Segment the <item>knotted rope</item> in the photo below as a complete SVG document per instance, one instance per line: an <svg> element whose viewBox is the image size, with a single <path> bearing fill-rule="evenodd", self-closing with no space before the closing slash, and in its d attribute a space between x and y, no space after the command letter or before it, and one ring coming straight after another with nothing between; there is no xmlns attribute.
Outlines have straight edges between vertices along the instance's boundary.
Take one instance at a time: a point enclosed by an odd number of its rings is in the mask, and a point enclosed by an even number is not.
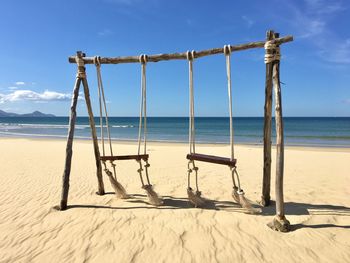
<svg viewBox="0 0 350 263"><path fill-rule="evenodd" d="M193 73L193 62L196 55L195 51L194 50L186 52L189 68L189 148L190 154L195 153L195 131L194 110L194 96ZM206 202L201 197L201 193L198 186L198 167L196 167L194 160L189 160L188 165L188 185L187 192L189 201L195 205L195 207L201 206ZM190 185L190 176L193 171L195 172L195 178L196 190L194 193Z"/></svg>
<svg viewBox="0 0 350 263"><path fill-rule="evenodd" d="M86 78L85 68L85 64L83 58L82 58L78 56L76 56L75 59L76 63L78 67L78 71L76 77L79 78Z"/></svg>
<svg viewBox="0 0 350 263"><path fill-rule="evenodd" d="M141 100L140 105L139 122L138 145L138 155L140 155L141 149L142 125L143 127L143 136L144 146L143 153L146 154L147 152L147 122L146 99L146 73L147 55L143 54L139 56L139 61L141 64ZM144 159L145 164L143 170L142 163L142 157L136 161L139 163L139 167L138 171L142 185L142 187L146 192L150 203L157 206L162 205L163 201L159 198L157 194L154 190L149 178L148 169L150 166L147 159ZM147 180L147 184L144 183L142 172L144 169L145 173L146 179Z"/></svg>
<svg viewBox="0 0 350 263"><path fill-rule="evenodd" d="M234 158L234 136L233 123L232 102L232 92L231 71L231 59L230 61L231 55L231 49L229 45L225 45L223 49L226 60L226 71L227 79L228 91L229 107L229 111L230 139L231 160L235 159ZM236 184L234 176L236 173L238 184L238 188L241 192L239 176L237 172L236 167L230 167L234 187L237 187Z"/></svg>
<svg viewBox="0 0 350 263"><path fill-rule="evenodd" d="M101 62L99 56L94 56L94 63L96 67L98 87L99 104L100 118L101 141L102 147L102 153L105 157L105 146L104 131L103 114L103 110L104 110L106 126L108 136L110 155L113 156L112 142L111 137L109 124L108 119L108 114L105 97L104 90L101 73ZM111 165L113 169L113 173L109 170L104 160L102 162L104 166L104 170L108 177L117 197L123 199L128 197L124 187L117 181L116 170L116 166L112 160L110 160ZM102 107L103 104L103 109Z"/></svg>
<svg viewBox="0 0 350 263"><path fill-rule="evenodd" d="M106 126L108 137L110 153L111 156L113 156L112 142L111 139L110 128L108 120L108 112L107 110L105 97L104 90L101 73L101 68L100 57L95 55L94 59L94 63L96 67L97 71L98 89L99 102L100 110L100 120L101 138L102 144L103 156L105 156L105 148L104 143L105 145L104 138L104 130L103 119L102 114L103 116L103 111L104 109L105 114L105 118ZM103 104L103 110L102 108L102 103Z"/></svg>
<svg viewBox="0 0 350 263"><path fill-rule="evenodd" d="M94 63L96 67L97 76L98 88L99 105L100 117L100 126L101 136L102 152L104 157L105 155L105 144L104 133L103 114L103 110L105 114L105 120L108 138L109 145L110 155L113 156L113 152L111 136L109 123L108 120L108 114L105 97L104 90L101 73L101 66L100 57L95 55L94 59ZM116 169L115 164L111 161L110 161L113 168L113 173L115 180L116 178ZM104 161L105 171L108 170ZM103 109L102 107L103 104Z"/></svg>
<svg viewBox="0 0 350 263"><path fill-rule="evenodd" d="M232 102L232 94L231 71L231 64L230 60L231 56L231 48L229 45L225 45L223 49L226 60L226 69L228 88L229 107L230 127L230 142L231 156L231 160L235 159L234 158L234 132L233 125ZM231 173L233 184L233 190L232 195L236 202L246 209L250 212L257 212L252 207L249 201L245 198L245 194L242 188L241 189L239 174L238 174L236 166L230 166ZM237 183L236 185L235 175L237 179Z"/></svg>
<svg viewBox="0 0 350 263"><path fill-rule="evenodd" d="M270 41L266 41L264 46L265 50L265 55L264 60L265 64L274 62L275 61L279 61L281 57L280 52L280 47L277 45L276 44L274 40L268 40Z"/></svg>

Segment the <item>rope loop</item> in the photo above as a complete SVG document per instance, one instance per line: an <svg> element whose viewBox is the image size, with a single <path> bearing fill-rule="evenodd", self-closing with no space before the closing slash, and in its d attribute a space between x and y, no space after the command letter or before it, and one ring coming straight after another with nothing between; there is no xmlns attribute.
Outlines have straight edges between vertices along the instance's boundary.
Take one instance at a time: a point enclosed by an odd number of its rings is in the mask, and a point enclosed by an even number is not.
<svg viewBox="0 0 350 263"><path fill-rule="evenodd" d="M279 61L281 57L280 48L279 46L276 47L275 56L275 60L278 60Z"/></svg>
<svg viewBox="0 0 350 263"><path fill-rule="evenodd" d="M141 54L139 57L139 62L142 64L146 64L147 62L147 55L145 54Z"/></svg>
<svg viewBox="0 0 350 263"><path fill-rule="evenodd" d="M229 45L224 45L224 46L223 50L225 55L228 56L226 55L231 55L231 46Z"/></svg>
<svg viewBox="0 0 350 263"><path fill-rule="evenodd" d="M101 57L99 56L95 56L93 59L93 61L96 67L100 67L101 65Z"/></svg>
<svg viewBox="0 0 350 263"><path fill-rule="evenodd" d="M192 55L191 57L191 53L192 52L188 51L186 53L187 60L190 60L188 61L193 60Z"/></svg>
<svg viewBox="0 0 350 263"><path fill-rule="evenodd" d="M187 60L192 61L194 60L196 53L193 49L192 51L187 51L186 54Z"/></svg>

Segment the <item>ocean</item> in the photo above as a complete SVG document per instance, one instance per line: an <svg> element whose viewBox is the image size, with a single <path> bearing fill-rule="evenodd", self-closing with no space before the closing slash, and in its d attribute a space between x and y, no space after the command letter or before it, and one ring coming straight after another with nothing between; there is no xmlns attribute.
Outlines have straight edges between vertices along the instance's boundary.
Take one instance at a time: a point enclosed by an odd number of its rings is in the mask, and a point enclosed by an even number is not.
<svg viewBox="0 0 350 263"><path fill-rule="evenodd" d="M284 117L284 124L285 145L328 147L350 147L350 117ZM68 129L68 117L0 117L0 136L5 137L21 137L66 138ZM148 140L153 141L176 142L188 142L188 117L148 117ZM198 143L217 143L224 144L229 143L229 118L223 117L198 117L195 119L196 131L196 139ZM234 135L235 143L242 144L246 144L261 145L263 141L263 117L238 117L233 119L234 127ZM109 120L111 128L111 133L113 140L123 140L132 141L137 139L138 131L138 117L110 117ZM75 138L86 139L91 138L89 123L87 117L78 117L75 133ZM97 131L99 137L99 119L96 118ZM274 124L273 119L273 142L275 141Z"/></svg>

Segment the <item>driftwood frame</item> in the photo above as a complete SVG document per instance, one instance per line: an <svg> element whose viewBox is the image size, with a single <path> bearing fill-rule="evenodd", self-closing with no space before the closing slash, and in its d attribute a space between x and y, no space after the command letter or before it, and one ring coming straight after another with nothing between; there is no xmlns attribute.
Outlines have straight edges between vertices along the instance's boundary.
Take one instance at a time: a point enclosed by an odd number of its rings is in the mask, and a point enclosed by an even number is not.
<svg viewBox="0 0 350 263"><path fill-rule="evenodd" d="M276 60L266 64L265 96L264 117L263 178L261 204L267 207L270 203L271 165L271 133L273 92L275 99L276 144L276 178L275 182L276 202L276 215L271 225L273 229L284 232L289 231L289 221L285 218L284 207L283 190L284 146L282 108L282 98L281 94L279 60ZM82 83L88 112L95 157L98 186L97 194L101 195L105 194L102 172L101 159L90 97L88 84L86 76L85 65L94 63L94 57L87 57L79 50L76 55L69 57L69 63L77 63L77 73L73 93L70 111L69 126L66 149L66 155L64 168L61 200L59 210L67 210L71 164L73 151L72 150L76 117L76 109L78 101L79 90ZM263 48L267 40L271 41L277 45L293 41L293 36L288 36L280 38L278 34L271 30L266 33L266 41L261 41L229 46L232 52L240 51L255 48ZM151 55L147 56L147 62L156 62L170 60L187 60L186 52L181 53L161 54ZM139 63L139 56L129 56L125 57L100 57L100 64ZM194 58L198 58L206 56L224 53L223 47L194 52ZM271 52L266 49L266 53Z"/></svg>

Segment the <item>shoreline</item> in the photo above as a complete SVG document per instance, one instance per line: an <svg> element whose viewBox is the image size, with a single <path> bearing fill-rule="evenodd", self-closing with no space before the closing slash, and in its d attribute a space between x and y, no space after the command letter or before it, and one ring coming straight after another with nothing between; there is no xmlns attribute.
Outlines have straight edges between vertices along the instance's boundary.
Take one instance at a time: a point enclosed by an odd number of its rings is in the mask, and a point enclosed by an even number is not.
<svg viewBox="0 0 350 263"><path fill-rule="evenodd" d="M319 148L325 149L334 148L339 148L350 149L350 117L338 117L334 118L326 117L310 117L306 118L298 117L285 118L284 128L285 128L284 141L285 147L296 147ZM58 139L63 139L67 138L68 121L61 118L55 117L50 119L44 118L31 118L27 119L19 118L8 118L0 119L0 137L14 138L19 137ZM147 137L150 142L157 143L186 144L188 141L188 120L183 117L151 117L149 124ZM204 117L199 119L196 125L196 142L199 145L226 145L229 143L228 124L225 117ZM243 117L237 119L235 123L235 133L234 140L237 145L244 145L260 147L263 145L263 117ZM110 117L111 135L113 141L132 143L137 139L138 117ZM83 140L91 139L90 127L88 118L84 117L78 117L76 125L75 138ZM273 131L271 141L275 143L276 137ZM96 129L100 127L96 118Z"/></svg>
<svg viewBox="0 0 350 263"><path fill-rule="evenodd" d="M324 146L316 145L318 146L308 145L292 145L284 144L285 149L295 150L316 151L342 152L350 152L350 147L328 146ZM18 140L41 141L66 141L68 137L60 137L54 136L50 137L42 136L32 137L28 136L24 137L14 136L0 136L0 140L4 139L5 140L14 140L12 139ZM161 141L147 140L148 144L150 143L154 145L168 145L187 146L188 144L187 142L173 141ZM219 148L226 147L230 144L226 143L210 143L196 142L196 144L205 147L217 147ZM138 141L134 140L112 140L113 144L128 145L136 145ZM235 146L242 147L263 148L263 144L236 143L235 142ZM91 139L89 138L74 138L74 142L75 141L82 143L90 143ZM276 148L276 144L272 144L272 149Z"/></svg>

